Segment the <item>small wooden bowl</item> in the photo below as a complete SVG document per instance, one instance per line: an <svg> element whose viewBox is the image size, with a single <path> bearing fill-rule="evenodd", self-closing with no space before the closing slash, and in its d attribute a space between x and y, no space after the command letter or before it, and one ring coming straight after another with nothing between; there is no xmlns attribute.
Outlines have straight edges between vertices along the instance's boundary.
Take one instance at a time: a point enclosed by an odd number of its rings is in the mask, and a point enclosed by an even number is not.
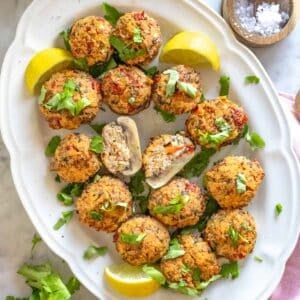
<svg viewBox="0 0 300 300"><path fill-rule="evenodd" d="M271 45L276 43L285 38L294 28L296 24L296 6L295 0L285 0L287 1L279 0L254 0L254 5L264 2L273 2L280 4L280 9L288 13L289 15L289 19L285 26L279 32L269 36L262 36L255 33L251 33L246 30L240 25L239 20L235 13L235 6L236 0L223 0L222 13L224 18L229 24L233 30L239 40L243 43L251 47L262 47Z"/></svg>

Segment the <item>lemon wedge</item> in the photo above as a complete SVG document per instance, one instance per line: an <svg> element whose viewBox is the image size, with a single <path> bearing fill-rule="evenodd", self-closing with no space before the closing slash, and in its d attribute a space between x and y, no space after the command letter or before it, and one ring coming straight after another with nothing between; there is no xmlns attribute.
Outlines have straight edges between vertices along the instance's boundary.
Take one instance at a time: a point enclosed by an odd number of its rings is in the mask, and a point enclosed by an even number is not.
<svg viewBox="0 0 300 300"><path fill-rule="evenodd" d="M203 33L199 32L182 32L177 34L168 41L163 48L160 57L160 61L167 63L181 64L189 66L198 66L205 65L209 64L216 72L219 68L220 62L218 50L215 44L208 36Z"/></svg>
<svg viewBox="0 0 300 300"><path fill-rule="evenodd" d="M160 284L145 274L142 269L142 266L132 266L128 264L125 263L117 265L113 265L105 268L104 273L106 279L113 289L121 294L125 296L134 297L142 297L147 296L153 294L156 290L160 288Z"/></svg>
<svg viewBox="0 0 300 300"><path fill-rule="evenodd" d="M34 55L27 66L25 73L25 82L28 89L31 94L35 94L39 93L42 85L45 81L49 79L52 74L63 69L67 68L72 62L73 58L70 52L63 49L57 48L48 48L41 51Z"/></svg>

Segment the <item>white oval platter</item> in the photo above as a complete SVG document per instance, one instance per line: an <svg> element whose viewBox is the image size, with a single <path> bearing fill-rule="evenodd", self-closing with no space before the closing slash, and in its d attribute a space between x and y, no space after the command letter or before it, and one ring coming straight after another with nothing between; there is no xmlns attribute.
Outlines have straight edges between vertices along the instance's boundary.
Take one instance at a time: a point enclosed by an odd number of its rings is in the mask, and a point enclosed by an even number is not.
<svg viewBox="0 0 300 300"><path fill-rule="evenodd" d="M219 74L204 68L202 75L206 97L215 97L218 93L218 80L221 74L228 74L231 78L230 98L244 107L250 118L250 126L264 138L267 146L263 151L251 152L243 142L236 146L227 146L212 159L215 161L229 154L241 154L260 160L267 175L256 197L248 209L254 216L258 225L258 240L253 254L240 264L241 270L239 278L233 281L222 280L210 286L199 299L259 300L268 298L280 280L287 260L296 243L299 231L300 196L299 187L300 177L295 156L292 151L290 134L288 124L274 88L262 66L251 52L237 42L225 22L202 2L195 0L149 0L145 1L131 0L113 0L109 2L123 11L142 9L157 18L162 28L164 41L180 30L203 31L217 44L221 59L221 69ZM35 99L26 90L23 78L26 65L35 52L47 47L62 46L62 42L58 39L58 34L75 20L84 16L101 14L100 8L101 0L35 0L27 9L19 23L15 39L8 51L2 67L0 91L1 103L0 112L2 134L11 158L11 168L15 185L21 200L30 218L43 239L53 251L67 262L77 278L96 296L104 300L117 299L125 299L113 292L103 279L103 269L107 265L121 261L114 248L111 235L95 232L81 225L76 217L59 231L54 231L52 227L59 217L62 211L67 210L58 203L55 196L60 187L54 182L53 176L48 170L48 161L44 154L44 149L50 137L56 134L67 134L64 130L56 131L50 130L38 111ZM140 132L143 149L151 136L167 132L171 133L183 128L185 116L178 118L176 123L167 124L150 108L135 116ZM109 247L108 255L91 262L83 260L82 255L86 247L91 244L105 245ZM172 297L176 299L184 299L188 297L162 289L148 298L155 300ZM96 121L102 122L116 119L116 115L107 110L98 115ZM260 78L260 84L245 86L244 77L253 73ZM279 202L283 204L283 212L278 219L274 215L274 206ZM89 126L83 126L79 131L93 134ZM258 263L252 258L256 255L264 258L263 263Z"/></svg>

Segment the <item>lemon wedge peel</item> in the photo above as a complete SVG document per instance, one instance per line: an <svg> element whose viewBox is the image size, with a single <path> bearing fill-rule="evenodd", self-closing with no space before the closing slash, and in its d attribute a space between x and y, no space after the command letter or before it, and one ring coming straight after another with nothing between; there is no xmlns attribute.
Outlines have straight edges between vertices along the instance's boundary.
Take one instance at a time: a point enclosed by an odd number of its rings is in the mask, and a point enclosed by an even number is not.
<svg viewBox="0 0 300 300"><path fill-rule="evenodd" d="M215 71L218 71L220 66L220 60L218 50L214 42L205 34L201 32L188 32L184 31L177 34L169 40L167 42L163 48L160 57L160 61L167 63L181 64L189 66L201 66L209 64Z"/></svg>
<svg viewBox="0 0 300 300"><path fill-rule="evenodd" d="M40 92L41 87L45 81L49 79L52 74L67 68L72 64L73 58L70 52L60 48L47 48L35 54L30 61L27 66L25 73L25 82L27 87L29 91L32 95L37 94Z"/></svg>
<svg viewBox="0 0 300 300"><path fill-rule="evenodd" d="M160 284L153 279L147 276L143 271L141 266L132 266L125 263L118 265L113 265L105 268L104 273L106 279L113 289L119 293L125 296L134 297L144 297L152 294L160 288Z"/></svg>

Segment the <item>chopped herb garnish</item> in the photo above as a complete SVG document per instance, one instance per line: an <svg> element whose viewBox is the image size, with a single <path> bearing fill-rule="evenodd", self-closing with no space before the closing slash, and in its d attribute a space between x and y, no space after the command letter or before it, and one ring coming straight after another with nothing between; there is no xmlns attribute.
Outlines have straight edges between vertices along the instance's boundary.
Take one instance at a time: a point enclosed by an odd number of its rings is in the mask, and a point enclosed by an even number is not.
<svg viewBox="0 0 300 300"><path fill-rule="evenodd" d="M130 60L143 55L146 53L145 49L137 50L130 48L125 44L123 40L115 36L110 36L110 42L113 47L117 50L119 57L123 62Z"/></svg>
<svg viewBox="0 0 300 300"><path fill-rule="evenodd" d="M71 49L69 42L69 37L71 32L71 28L69 28L63 31L59 34L63 39L65 47L69 52Z"/></svg>
<svg viewBox="0 0 300 300"><path fill-rule="evenodd" d="M98 135L93 137L92 137L90 145L90 150L98 154L102 152L103 150L103 140L102 136Z"/></svg>
<svg viewBox="0 0 300 300"><path fill-rule="evenodd" d="M118 65L113 57L111 57L108 61L103 63L99 63L89 67L89 72L94 78L98 78L99 79L103 78L108 71L118 66Z"/></svg>
<svg viewBox="0 0 300 300"><path fill-rule="evenodd" d="M140 28L136 26L134 29L133 36L133 41L136 43L141 43L143 42L143 38L141 34L141 30Z"/></svg>
<svg viewBox="0 0 300 300"><path fill-rule="evenodd" d="M207 133L201 133L200 131L200 135L199 138L202 143L219 145L220 144L226 140L230 135L232 129L231 128L229 124L222 118L218 118L215 120L215 124L221 132L210 134L206 132Z"/></svg>
<svg viewBox="0 0 300 300"><path fill-rule="evenodd" d="M156 107L153 108L158 112L165 122L169 123L172 122L176 121L176 116L172 114L162 110L160 108Z"/></svg>
<svg viewBox="0 0 300 300"><path fill-rule="evenodd" d="M201 270L199 269L194 269L192 275L193 280L196 281L201 281Z"/></svg>
<svg viewBox="0 0 300 300"><path fill-rule="evenodd" d="M196 97L197 93L197 88L195 88L192 84L180 81L178 81L177 84L177 88L181 91L188 95L189 97L194 98Z"/></svg>
<svg viewBox="0 0 300 300"><path fill-rule="evenodd" d="M107 247L97 247L93 245L90 245L85 251L83 255L83 258L87 260L90 260L98 257L101 256L105 255L107 253L108 249Z"/></svg>
<svg viewBox="0 0 300 300"><path fill-rule="evenodd" d="M192 288L188 287L184 280L182 278L178 283L176 282L168 283L168 288L173 289L183 294L185 294L189 296L196 296L200 293L196 288Z"/></svg>
<svg viewBox="0 0 300 300"><path fill-rule="evenodd" d="M83 188L83 184L75 183L69 183L71 184L67 184L57 195L57 199L63 203L64 205L68 206L72 205L74 201L73 200L74 197L78 197L81 195Z"/></svg>
<svg viewBox="0 0 300 300"><path fill-rule="evenodd" d="M53 136L50 141L49 141L45 150L45 155L49 157L49 156L53 156L55 152L56 149L60 143L61 139L60 136Z"/></svg>
<svg viewBox="0 0 300 300"><path fill-rule="evenodd" d="M38 98L38 104L42 104L44 101L46 96L47 90L44 85L41 87L41 91L40 94Z"/></svg>
<svg viewBox="0 0 300 300"><path fill-rule="evenodd" d="M128 100L129 105L130 104L134 104L136 100L134 97L130 97Z"/></svg>
<svg viewBox="0 0 300 300"><path fill-rule="evenodd" d="M169 77L166 88L166 97L170 97L174 94L177 82L179 79L179 75L178 71L170 69L163 71L163 74L168 75L169 75Z"/></svg>
<svg viewBox="0 0 300 300"><path fill-rule="evenodd" d="M190 272L191 270L192 269L188 266L186 265L182 265L184 266L181 268L181 272L186 273Z"/></svg>
<svg viewBox="0 0 300 300"><path fill-rule="evenodd" d="M121 13L115 8L105 2L103 2L101 6L101 9L104 15L104 18L114 26L118 23L117 22L119 19L123 14Z"/></svg>
<svg viewBox="0 0 300 300"><path fill-rule="evenodd" d="M146 236L146 234L145 233L137 234L127 234L121 233L121 241L124 243L135 245L137 245L141 243Z"/></svg>
<svg viewBox="0 0 300 300"><path fill-rule="evenodd" d="M170 244L169 248L167 252L164 256L163 258L164 260L173 259L181 256L185 254L185 251L181 246L177 238L173 238L170 243Z"/></svg>
<svg viewBox="0 0 300 300"><path fill-rule="evenodd" d="M56 182L60 183L61 181L60 176L58 175L56 175L54 179Z"/></svg>
<svg viewBox="0 0 300 300"><path fill-rule="evenodd" d="M245 223L242 223L241 226L242 228L248 231L252 231L254 229L252 227Z"/></svg>
<svg viewBox="0 0 300 300"><path fill-rule="evenodd" d="M32 294L27 298L23 298L23 300L27 299L34 300L44 299L63 300L67 300L71 299L71 293L75 291L70 284L70 292L68 287L64 284L59 274L52 270L51 266L49 264L37 265L33 265L25 264L16 272L21 275L26 279L26 283L32 288ZM7 299L22 300L19 298L12 297Z"/></svg>
<svg viewBox="0 0 300 300"><path fill-rule="evenodd" d="M144 265L142 269L143 271L143 272L156 281L161 285L164 285L166 281L166 279L162 272L156 268L152 266Z"/></svg>
<svg viewBox="0 0 300 300"><path fill-rule="evenodd" d="M202 102L206 100L205 93L204 95L203 90L201 94L200 101Z"/></svg>
<svg viewBox="0 0 300 300"><path fill-rule="evenodd" d="M143 70L146 75L150 77L152 77L158 73L159 72L157 67L155 66L153 66L146 70Z"/></svg>
<svg viewBox="0 0 300 300"><path fill-rule="evenodd" d="M102 131L103 129L107 124L108 123L97 124L99 123L96 123L88 125L100 135L102 135Z"/></svg>
<svg viewBox="0 0 300 300"><path fill-rule="evenodd" d="M90 101L86 98L82 98L75 102L72 98L77 88L77 85L71 80L67 80L65 84L64 83L63 91L60 93L55 94L48 102L43 105L48 109L51 110L59 111L64 109L68 110L71 114L72 116L76 116L79 115L82 110L86 107L90 105Z"/></svg>
<svg viewBox="0 0 300 300"><path fill-rule="evenodd" d="M72 296L76 291L80 290L80 283L78 279L76 277L72 276L67 283L66 286Z"/></svg>
<svg viewBox="0 0 300 300"><path fill-rule="evenodd" d="M222 96L227 96L229 95L230 81L230 77L229 77L225 75L224 75L222 76L221 76L219 81L220 85L220 90L219 95Z"/></svg>
<svg viewBox="0 0 300 300"><path fill-rule="evenodd" d="M246 182L246 178L244 174L242 173L238 173L236 177L236 188L238 193L245 193L247 188Z"/></svg>
<svg viewBox="0 0 300 300"><path fill-rule="evenodd" d="M205 289L213 282L220 279L223 276L219 275L215 275L213 276L209 279L210 280L199 282L197 285L197 289L200 290L200 291Z"/></svg>
<svg viewBox="0 0 300 300"><path fill-rule="evenodd" d="M89 70L89 68L86 58L74 58L73 60L73 64L75 68L80 70L88 72Z"/></svg>
<svg viewBox="0 0 300 300"><path fill-rule="evenodd" d="M261 263L262 261L263 263L263 259L262 258L258 256L254 256L254 260L256 260L256 261Z"/></svg>
<svg viewBox="0 0 300 300"><path fill-rule="evenodd" d="M282 213L283 207L281 203L277 203L279 204L276 204L275 209L275 214L277 217Z"/></svg>
<svg viewBox="0 0 300 300"><path fill-rule="evenodd" d="M215 199L211 197L207 198L206 207L204 212L198 223L195 225L186 227L180 231L183 234L189 233L195 230L201 231L205 228L208 221L214 213L215 213L219 210L219 206Z"/></svg>
<svg viewBox="0 0 300 300"><path fill-rule="evenodd" d="M226 263L221 266L221 270L220 274L221 274L223 278L229 278L231 277L233 279L237 278L239 275L239 270L238 263L237 261L233 261L235 262Z"/></svg>
<svg viewBox="0 0 300 300"><path fill-rule="evenodd" d="M180 173L180 175L186 178L199 177L207 166L208 166L211 156L215 154L216 150L212 148L204 148L200 151L202 152L197 153L191 161L186 164Z"/></svg>
<svg viewBox="0 0 300 300"><path fill-rule="evenodd" d="M65 206L69 206L73 204L74 203L73 200L72 196L62 192L59 192L57 195L57 199L62 202Z"/></svg>
<svg viewBox="0 0 300 300"><path fill-rule="evenodd" d="M230 239L233 246L236 247L238 243L238 241L240 237L240 236L239 232L235 230L233 226L230 226L228 230L228 234Z"/></svg>
<svg viewBox="0 0 300 300"><path fill-rule="evenodd" d="M145 181L145 176L143 171L139 170L134 176L130 178L130 181L128 185L134 201L140 202L139 203L139 205L142 213L145 213L147 210L147 205L151 190L150 188ZM148 191L146 195L145 196L146 189L146 187Z"/></svg>
<svg viewBox="0 0 300 300"><path fill-rule="evenodd" d="M63 226L69 222L72 218L74 213L73 209L72 211L68 211L62 212L62 216L53 227L54 230L58 230Z"/></svg>
<svg viewBox="0 0 300 300"><path fill-rule="evenodd" d="M260 80L257 76L253 75L248 75L250 76L246 76L245 79L245 83L248 84L257 84L261 81Z"/></svg>
<svg viewBox="0 0 300 300"><path fill-rule="evenodd" d="M263 149L265 146L266 145L264 141L260 135L258 133L254 132L250 132L249 127L247 127L246 130L245 136L245 140L247 141L251 148L251 150L255 151L255 150L259 149Z"/></svg>
<svg viewBox="0 0 300 300"><path fill-rule="evenodd" d="M38 243L42 241L41 237L37 234L35 233L32 239L32 241L31 254L33 254L33 252Z"/></svg>
<svg viewBox="0 0 300 300"><path fill-rule="evenodd" d="M169 201L169 205L162 206L158 206L154 207L153 212L153 213L158 214L176 214L180 212L181 210L189 200L189 196L187 195L181 195L181 194L176 197L172 199Z"/></svg>
<svg viewBox="0 0 300 300"><path fill-rule="evenodd" d="M104 215L100 212L93 210L89 212L89 215L92 219L97 220L102 220L103 216Z"/></svg>

